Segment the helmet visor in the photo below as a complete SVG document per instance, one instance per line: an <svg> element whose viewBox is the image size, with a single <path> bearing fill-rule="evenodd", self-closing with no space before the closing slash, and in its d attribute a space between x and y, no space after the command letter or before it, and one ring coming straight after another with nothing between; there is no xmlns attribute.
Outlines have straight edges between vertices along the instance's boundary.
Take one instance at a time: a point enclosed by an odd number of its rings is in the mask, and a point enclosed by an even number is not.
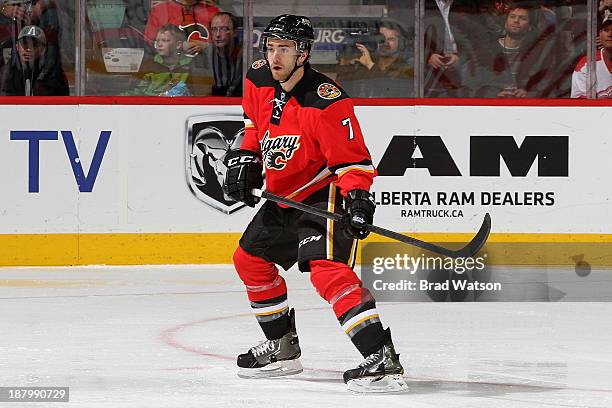
<svg viewBox="0 0 612 408"><path fill-rule="evenodd" d="M292 39L273 36L264 36L262 40L260 50L263 57L267 59L275 54L296 56L301 54L305 49L301 41L297 41Z"/></svg>

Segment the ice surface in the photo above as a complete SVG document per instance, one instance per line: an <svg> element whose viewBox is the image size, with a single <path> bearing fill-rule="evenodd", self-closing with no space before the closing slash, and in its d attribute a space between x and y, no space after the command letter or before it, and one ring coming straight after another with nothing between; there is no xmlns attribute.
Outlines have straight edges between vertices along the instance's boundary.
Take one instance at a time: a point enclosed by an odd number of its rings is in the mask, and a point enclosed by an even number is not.
<svg viewBox="0 0 612 408"><path fill-rule="evenodd" d="M346 392L341 373L362 360L339 326L329 306L312 290L308 276L295 271L284 273L288 283L290 304L296 308L296 318L303 354L304 373L288 378L252 380L239 379L236 374L235 356L263 338L252 314L241 283L229 266L158 266L152 267L0 268L0 386L70 386L70 403L0 403L1 407L213 407L342 407L464 407L468 408L567 407L612 407L612 303L400 303L379 305L383 324L390 326L406 372L405 378L410 388L407 394L362 396Z"/></svg>

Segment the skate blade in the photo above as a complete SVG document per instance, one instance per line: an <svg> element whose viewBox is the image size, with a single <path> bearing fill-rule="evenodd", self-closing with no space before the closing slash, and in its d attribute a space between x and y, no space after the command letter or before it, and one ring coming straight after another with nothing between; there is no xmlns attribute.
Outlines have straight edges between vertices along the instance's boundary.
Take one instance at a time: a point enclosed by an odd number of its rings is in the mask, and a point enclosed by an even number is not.
<svg viewBox="0 0 612 408"><path fill-rule="evenodd" d="M249 379L266 378L278 377L298 374L302 372L303 368L298 358L293 360L287 360L276 362L260 368L240 368L237 375L241 378Z"/></svg>
<svg viewBox="0 0 612 408"><path fill-rule="evenodd" d="M373 377L350 380L347 384L348 390L351 392L360 394L373 393L399 393L408 391L408 386L400 373L395 375L388 375L381 377Z"/></svg>

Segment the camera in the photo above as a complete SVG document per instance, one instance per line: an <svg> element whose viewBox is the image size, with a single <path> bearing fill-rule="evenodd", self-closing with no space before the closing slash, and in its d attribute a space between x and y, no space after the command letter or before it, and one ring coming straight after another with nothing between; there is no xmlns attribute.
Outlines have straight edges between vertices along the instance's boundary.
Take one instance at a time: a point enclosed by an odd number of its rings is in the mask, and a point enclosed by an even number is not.
<svg viewBox="0 0 612 408"><path fill-rule="evenodd" d="M345 38L342 46L339 52L339 56L342 58L352 59L361 57L361 53L355 44L361 44L365 46L372 55L377 52L379 45L385 43L385 36L379 33L371 33L367 31L363 31L359 30L348 33Z"/></svg>

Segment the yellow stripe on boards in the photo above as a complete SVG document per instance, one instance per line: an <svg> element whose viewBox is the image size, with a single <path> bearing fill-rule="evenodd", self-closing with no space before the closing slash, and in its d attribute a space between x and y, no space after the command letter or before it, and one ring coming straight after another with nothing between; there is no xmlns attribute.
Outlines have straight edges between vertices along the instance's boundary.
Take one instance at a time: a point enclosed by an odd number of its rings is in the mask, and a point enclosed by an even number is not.
<svg viewBox="0 0 612 408"><path fill-rule="evenodd" d="M122 233L110 234L0 234L0 266L53 266L76 265L129 265L152 264L231 264L233 254L238 244L240 233Z"/></svg>
<svg viewBox="0 0 612 408"><path fill-rule="evenodd" d="M0 266L54 266L77 265L130 265L153 264L231 264L233 252L237 246L241 233L127 233L92 234L82 233L78 234L0 234ZM497 265L574 265L581 260L595 266L612 266L612 234L535 234L517 233L513 234L491 234L485 249L488 256L487 263ZM474 234L429 233L409 234L427 242L448 243L468 242ZM371 233L365 242L396 242Z"/></svg>
<svg viewBox="0 0 612 408"><path fill-rule="evenodd" d="M612 266L612 234L529 233L492 233L489 238L482 252L487 254L486 263L490 265L565 265L572 266L584 261L592 266ZM407 234L423 241L435 243L456 249L461 246L457 243L466 243L473 237L473 233L413 233ZM370 234L366 242L382 242L395 243L395 241L388 238ZM359 253L357 262L361 262L361 253Z"/></svg>

